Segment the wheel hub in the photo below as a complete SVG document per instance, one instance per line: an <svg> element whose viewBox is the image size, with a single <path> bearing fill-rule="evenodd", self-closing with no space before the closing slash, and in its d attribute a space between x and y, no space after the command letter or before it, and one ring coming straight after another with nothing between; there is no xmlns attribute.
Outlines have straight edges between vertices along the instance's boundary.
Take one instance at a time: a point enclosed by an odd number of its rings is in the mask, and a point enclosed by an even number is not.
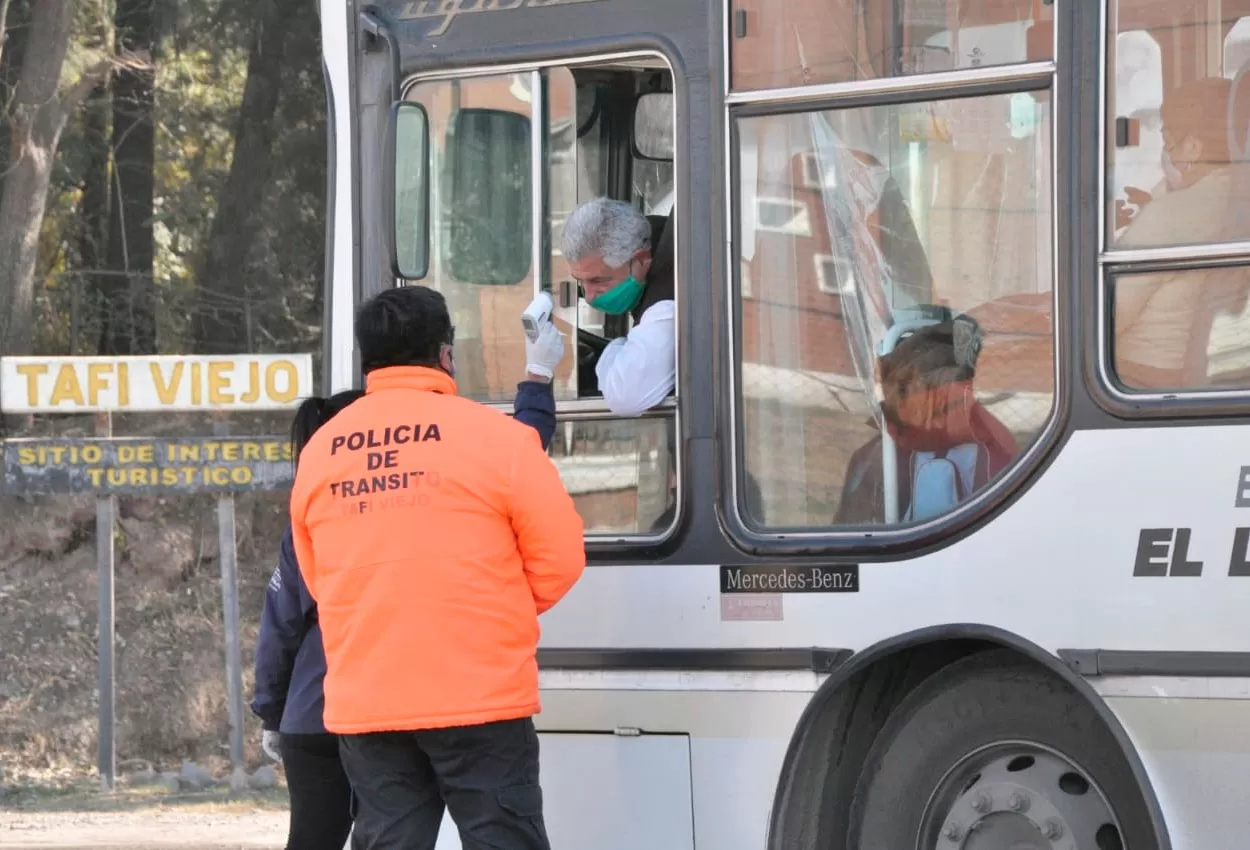
<svg viewBox="0 0 1250 850"><path fill-rule="evenodd" d="M1061 755L1030 745L1011 745L971 754L949 772L935 791L923 820L921 848L936 850L1123 850L1119 827L1104 796L1081 769Z"/></svg>
<svg viewBox="0 0 1250 850"><path fill-rule="evenodd" d="M1033 821L1026 817L1004 812L994 812L970 823L962 850L1051 850L1052 845Z"/></svg>

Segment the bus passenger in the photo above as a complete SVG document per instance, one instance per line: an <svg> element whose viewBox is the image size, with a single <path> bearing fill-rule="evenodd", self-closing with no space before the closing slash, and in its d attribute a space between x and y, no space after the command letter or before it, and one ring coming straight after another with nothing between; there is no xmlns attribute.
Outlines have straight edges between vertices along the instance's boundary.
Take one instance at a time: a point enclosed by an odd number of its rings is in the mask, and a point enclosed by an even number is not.
<svg viewBox="0 0 1250 850"><path fill-rule="evenodd" d="M292 536L301 572L318 607L327 659L324 719L327 730L339 734L342 762L359 802L355 830L362 844L375 850L434 848L444 810L449 811L466 847L549 848L543 818L534 714L540 709L536 655L539 615L554 606L580 577L585 565L582 521L534 431L487 407L456 396L453 329L443 295L423 286L386 289L360 308L355 327L367 394L316 433L305 448L291 495Z"/></svg>
<svg viewBox="0 0 1250 850"><path fill-rule="evenodd" d="M325 657L316 607L299 572L289 525L280 544L279 562L268 584L262 612L255 662L255 693L251 708L262 721L262 750L272 759L284 765L290 799L287 850L342 850L352 828L351 787L340 760L338 736L327 732L323 721ZM536 429L545 448L554 434L555 420L551 377L563 354L563 343L554 326L547 322L534 342L527 342L527 377L518 386L513 418ZM310 397L297 409L291 431L291 445L295 463L312 434L338 412L364 395L362 390L346 390L328 398Z"/></svg>
<svg viewBox="0 0 1250 850"><path fill-rule="evenodd" d="M973 388L978 332L971 318L965 316L923 327L903 338L891 352L878 359L882 395L881 412L897 452L899 517L906 521L920 521L954 508L1004 470L1018 454L1018 445L1008 429L975 398ZM836 520L837 524L879 524L885 522L881 437L876 437L851 456ZM933 481L949 485L933 490Z"/></svg>
<svg viewBox="0 0 1250 850"><path fill-rule="evenodd" d="M1228 142L1227 116L1232 83L1224 78L1202 78L1167 92L1161 110L1163 143L1162 164L1168 190L1156 198L1140 192L1142 206L1116 241L1121 248L1210 243L1245 235L1236 215L1241 198L1235 196L1236 176ZM1114 302L1114 354L1117 372L1123 383L1138 389L1176 389L1204 385L1208 378L1210 325L1216 312L1238 313L1244 308L1247 286L1243 269L1210 269L1162 272L1140 277L1122 277L1117 280Z"/></svg>
<svg viewBox="0 0 1250 850"><path fill-rule="evenodd" d="M562 252L589 305L609 315L631 314L635 324L626 336L611 341L603 351L596 365L599 388L610 411L621 416L636 416L661 403L674 388L676 377L674 272L672 249L674 221L653 225L629 203L608 198L598 198L578 206L568 218L562 235Z"/></svg>

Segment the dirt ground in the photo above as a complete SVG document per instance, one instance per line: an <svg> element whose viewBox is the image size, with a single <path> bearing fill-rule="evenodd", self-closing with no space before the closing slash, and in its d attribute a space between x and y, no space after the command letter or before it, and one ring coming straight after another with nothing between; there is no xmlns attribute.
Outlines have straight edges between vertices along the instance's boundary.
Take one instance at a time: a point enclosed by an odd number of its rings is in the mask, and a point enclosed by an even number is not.
<svg viewBox="0 0 1250 850"><path fill-rule="evenodd" d="M166 499L126 497L117 502L115 605L116 617L116 741L119 770L127 772L132 762L161 772L179 769L185 759L219 776L229 771L229 723L216 506L211 498ZM0 493L0 788L55 773L78 778L95 773L98 713L97 623L98 595L94 501L90 497L62 496L25 500ZM281 501L262 494L236 500L244 701L252 699L253 654L265 587L273 568L284 524ZM262 763L259 721L245 708L245 756L249 772Z"/></svg>
<svg viewBox="0 0 1250 850"><path fill-rule="evenodd" d="M10 850L217 850L279 850L285 846L287 819L285 789L236 795L223 790L165 795L150 790L122 791L106 796L85 787L69 791L26 791L11 793L0 802L0 847Z"/></svg>

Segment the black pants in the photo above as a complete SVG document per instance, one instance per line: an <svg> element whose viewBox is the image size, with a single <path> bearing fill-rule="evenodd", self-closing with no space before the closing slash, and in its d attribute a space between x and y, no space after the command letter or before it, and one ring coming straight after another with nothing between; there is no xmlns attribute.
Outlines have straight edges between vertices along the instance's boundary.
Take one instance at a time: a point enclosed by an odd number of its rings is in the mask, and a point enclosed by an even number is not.
<svg viewBox="0 0 1250 850"><path fill-rule="evenodd" d="M286 850L343 850L352 828L352 789L341 761L337 736L330 734L284 735L280 737L279 747L285 770L290 800L290 824Z"/></svg>
<svg viewBox="0 0 1250 850"><path fill-rule="evenodd" d="M340 743L343 763L357 796L356 838L366 850L433 850L445 807L458 829L463 850L550 850L542 814L542 796L539 784L539 743L532 719L526 718L479 725L430 730L341 736Z"/></svg>

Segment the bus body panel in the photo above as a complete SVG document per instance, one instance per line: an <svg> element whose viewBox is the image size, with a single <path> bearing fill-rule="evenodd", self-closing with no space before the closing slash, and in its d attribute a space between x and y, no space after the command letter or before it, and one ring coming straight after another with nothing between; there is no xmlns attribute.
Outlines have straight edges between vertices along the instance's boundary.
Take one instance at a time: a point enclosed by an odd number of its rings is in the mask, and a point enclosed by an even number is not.
<svg viewBox="0 0 1250 850"><path fill-rule="evenodd" d="M321 0L322 50L329 103L329 153L327 194L329 203L326 268L329 318L327 340L329 381L326 391L334 393L352 388L357 382L353 366L354 339L352 321L355 305L356 257L355 236L358 218L354 195L354 158L356 154L353 129L356 123L354 103L351 96L350 67L353 53L347 8L330 0Z"/></svg>
<svg viewBox="0 0 1250 850"><path fill-rule="evenodd" d="M392 25L401 45L401 64L404 75L426 71L544 59L587 56L618 51L622 40L669 44L679 52L683 70L699 74L706 73L710 48L711 19L718 16L716 4L665 0L579 0L552 3L482 2L476 6L512 6L449 16L437 8L452 5L445 3L420 4L401 0L382 0L373 4ZM475 3L459 3L461 8Z"/></svg>
<svg viewBox="0 0 1250 850"><path fill-rule="evenodd" d="M547 759L550 739L581 730L607 735L618 729L642 729L645 738L664 733L688 735L695 844L732 850L757 850L764 847L771 804L789 741L805 706L824 677L815 675L789 692L744 690L753 678L769 688L768 674L741 674L736 685L715 674L693 671L675 675L688 690L668 690L675 685L651 674L626 674L610 677L612 689L582 689L576 677L557 671L543 671L542 712L536 717L543 748L545 800L553 838L563 830L583 829L605 817L580 799L575 810L561 804L573 797L565 788L570 767L562 758ZM1237 681L1242 697L1168 698L1170 693L1220 693L1230 680L1203 678L1161 678L1150 681L1151 695L1108 698L1107 703L1137 748L1168 825L1173 850L1201 850L1236 847L1250 824L1250 813L1240 802L1241 779L1250 769L1250 678ZM613 784L625 781L615 764L601 763L574 771L577 778ZM439 847L459 847L447 819ZM1094 682L1100 693L1125 689L1125 682ZM640 738L620 737L620 746L627 747ZM587 687L604 687L602 679Z"/></svg>
<svg viewBox="0 0 1250 850"><path fill-rule="evenodd" d="M649 847L694 850L695 831L693 822L691 739L684 735L647 735L624 737L608 734L557 733L540 733L541 782L544 805L544 824L552 847L590 847L615 850ZM462 845L450 814L445 814L435 850L458 850Z"/></svg>
<svg viewBox="0 0 1250 850"><path fill-rule="evenodd" d="M1232 576L1249 556L1236 529L1250 527L1250 508L1236 508L1250 427L1221 426L1075 431L1044 473L1002 513L962 539L942 549L904 561L861 564L859 592L783 593L780 620L754 622L723 619L721 606L732 594L721 595L718 564L591 566L563 603L542 617L544 647L842 647L858 650L895 635L944 624L977 623L1001 628L1049 650L1078 649L1244 652L1250 629L1230 629L1227 624L1243 622L1250 595L1250 576ZM1202 575L1135 575L1135 570L1189 572L1200 569Z"/></svg>
<svg viewBox="0 0 1250 850"><path fill-rule="evenodd" d="M729 850L758 850L766 845L769 811L791 733L811 693L622 690L552 690L544 686L542 713L536 717L540 740L545 821L553 847L593 847L597 850L633 850L644 847L714 847ZM439 838L438 850L456 850L461 846L450 816L445 816Z"/></svg>
<svg viewBox="0 0 1250 850"><path fill-rule="evenodd" d="M1132 679L1128 688L1125 682L1094 682L1101 693L1125 689L1136 695L1107 698L1107 703L1131 738L1147 771L1165 819L1173 850L1202 850L1206 848L1233 848L1243 846L1250 826L1250 810L1245 806L1243 788L1250 766L1250 679L1172 678ZM1178 694L1204 693L1204 696L1178 698Z"/></svg>
<svg viewBox="0 0 1250 850"><path fill-rule="evenodd" d="M1250 527L1250 510L1236 507L1243 483L1242 457L1250 428L1230 426L1074 432L1042 477L1003 514L952 546L906 561L861 565L859 593L784 594L780 621L747 622L722 619L719 565L592 566L565 601L543 617L543 647L718 648L843 647L858 651L897 635L945 625L975 623L1002 629L1054 653L1074 649L1244 653L1250 628L1228 628L1244 621L1250 580L1230 575L1247 556L1236 548L1237 528ZM1163 811L1176 850L1234 846L1250 815L1236 803L1240 777L1250 770L1250 678L1196 678L1093 677L1092 681L1137 747ZM599 677L615 684L588 709L571 712L570 674L544 670L542 728L613 728L621 725L691 734L694 754L703 740L719 740L724 759L790 736L798 714L786 716L787 729L768 729L766 716L743 707L755 694L730 688L812 689L824 678L813 674L724 674L692 671L677 678L697 706L679 714L657 690L667 686L664 673L606 673ZM1175 553L1177 564L1202 564L1200 576L1134 576L1158 562L1171 569L1173 551L1146 558L1143 529L1190 529L1186 551ZM728 715L752 717L752 726L731 737L711 731ZM753 809L764 819L769 801L743 798L732 809ZM762 847L746 840L719 846ZM596 618L577 616L584 609L601 612ZM569 727L576 718L591 726ZM654 700L649 709L630 708Z"/></svg>

